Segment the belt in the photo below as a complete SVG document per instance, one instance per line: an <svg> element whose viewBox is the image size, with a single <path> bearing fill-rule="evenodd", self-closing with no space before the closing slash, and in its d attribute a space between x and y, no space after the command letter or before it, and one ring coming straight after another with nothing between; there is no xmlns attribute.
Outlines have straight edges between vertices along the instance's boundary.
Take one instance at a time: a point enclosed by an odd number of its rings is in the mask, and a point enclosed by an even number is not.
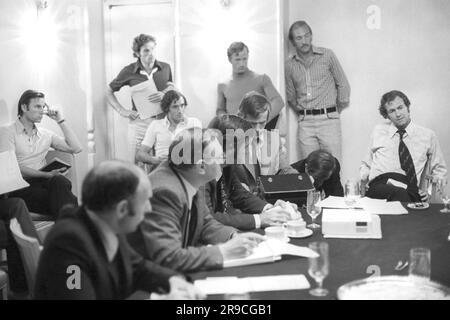
<svg viewBox="0 0 450 320"><path fill-rule="evenodd" d="M299 113L302 115L319 115L334 112L338 111L336 107L328 107L330 108L314 109L305 109L299 110Z"/></svg>

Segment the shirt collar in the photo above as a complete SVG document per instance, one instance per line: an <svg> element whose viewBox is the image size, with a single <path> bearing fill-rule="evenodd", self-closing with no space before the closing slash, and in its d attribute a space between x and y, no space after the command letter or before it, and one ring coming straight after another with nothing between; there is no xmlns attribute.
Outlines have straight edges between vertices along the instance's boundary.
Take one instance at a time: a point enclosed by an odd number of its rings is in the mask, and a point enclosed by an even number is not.
<svg viewBox="0 0 450 320"><path fill-rule="evenodd" d="M406 135L404 136L408 136L413 134L415 126L415 124L411 121L405 129ZM397 135L398 128L391 122L388 131L389 129L389 135L391 138L395 136L396 133Z"/></svg>
<svg viewBox="0 0 450 320"><path fill-rule="evenodd" d="M182 174L180 174L180 176L185 186L187 192L189 203L190 209L192 206L193 199L198 190L189 182L189 181L184 178Z"/></svg>
<svg viewBox="0 0 450 320"><path fill-rule="evenodd" d="M137 73L141 71L141 70L145 70L145 69L142 64L139 58L138 58L134 66L134 73ZM155 67L157 68L157 71L159 71L163 68L162 67L158 60L155 59L154 66Z"/></svg>
<svg viewBox="0 0 450 320"><path fill-rule="evenodd" d="M109 263L113 260L117 253L119 245L119 241L117 236L108 224L105 222L95 214L87 210L85 211L89 217L98 230L104 246L107 256Z"/></svg>
<svg viewBox="0 0 450 320"><path fill-rule="evenodd" d="M15 125L17 134L23 134L23 133L27 135L28 133L25 128L23 124L20 120L20 118L17 118L15 122ZM32 131L33 135L38 135L36 136L40 137L40 133L36 125L34 124L33 123L33 127Z"/></svg>
<svg viewBox="0 0 450 320"><path fill-rule="evenodd" d="M317 54L322 55L325 53L324 49L319 47L313 46L312 47L313 54ZM293 57L294 59L299 61L303 59L301 58L297 55L297 54L296 52Z"/></svg>

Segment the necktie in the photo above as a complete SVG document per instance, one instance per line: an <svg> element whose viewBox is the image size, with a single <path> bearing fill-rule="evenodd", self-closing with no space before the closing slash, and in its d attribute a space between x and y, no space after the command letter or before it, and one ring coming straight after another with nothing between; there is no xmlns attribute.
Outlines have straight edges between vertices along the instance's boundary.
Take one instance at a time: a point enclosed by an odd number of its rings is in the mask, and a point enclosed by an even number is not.
<svg viewBox="0 0 450 320"><path fill-rule="evenodd" d="M406 132L406 131L402 129L397 131L398 132L400 137L399 148L399 156L401 167L404 170L408 180L409 186L413 187L417 187L417 179L414 164L410 153L408 148L404 142L403 137Z"/></svg>

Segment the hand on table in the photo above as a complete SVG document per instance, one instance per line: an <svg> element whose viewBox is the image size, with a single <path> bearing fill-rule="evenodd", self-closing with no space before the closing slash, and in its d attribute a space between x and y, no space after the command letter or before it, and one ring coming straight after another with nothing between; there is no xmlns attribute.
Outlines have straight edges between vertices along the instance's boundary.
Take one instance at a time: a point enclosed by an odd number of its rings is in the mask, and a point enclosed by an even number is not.
<svg viewBox="0 0 450 320"><path fill-rule="evenodd" d="M222 254L224 260L239 258L247 256L251 254L253 250L258 244L266 239L265 237L256 233L248 232L246 233L236 233L233 238L222 244L218 246Z"/></svg>

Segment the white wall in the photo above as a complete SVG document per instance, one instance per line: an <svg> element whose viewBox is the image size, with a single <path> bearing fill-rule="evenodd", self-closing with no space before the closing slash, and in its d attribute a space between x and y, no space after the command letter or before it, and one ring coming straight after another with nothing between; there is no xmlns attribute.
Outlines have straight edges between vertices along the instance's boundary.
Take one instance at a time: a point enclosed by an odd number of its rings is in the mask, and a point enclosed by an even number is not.
<svg viewBox="0 0 450 320"><path fill-rule="evenodd" d="M437 134L448 165L450 165L450 131L449 127L450 111L450 55L450 1L443 0L289 0L289 25L296 20L306 20L313 29L313 43L333 49L345 70L352 88L350 107L342 113L343 145L343 178L357 177L359 165L368 144L370 133L376 123L383 121L377 110L382 94L395 88L406 93L412 102L411 109L413 121L419 124L433 129ZM369 16L366 11L370 5L379 6L381 15L381 30L369 30L366 24Z"/></svg>
<svg viewBox="0 0 450 320"><path fill-rule="evenodd" d="M76 165L79 173L78 182L87 170L87 129L86 110L89 87L88 75L89 71L87 63L84 41L83 16L84 0L50 1L43 20L49 25L43 25L39 33L39 27L36 23L37 12L34 0L2 0L0 6L0 125L16 120L17 110L17 103L20 96L25 89L36 89L45 93L47 102L50 106L58 107L62 112L68 123L75 131L82 144L83 153L76 156ZM48 118L44 118L41 125L57 132L61 132L57 124Z"/></svg>

